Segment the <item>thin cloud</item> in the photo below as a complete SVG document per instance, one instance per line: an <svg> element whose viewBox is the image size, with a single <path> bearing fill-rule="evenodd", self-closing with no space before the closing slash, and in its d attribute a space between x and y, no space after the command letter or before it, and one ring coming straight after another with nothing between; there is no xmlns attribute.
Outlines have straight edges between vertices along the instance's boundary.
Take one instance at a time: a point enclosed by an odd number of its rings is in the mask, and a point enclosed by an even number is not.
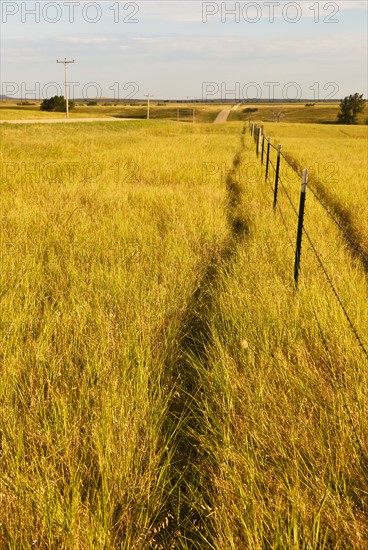
<svg viewBox="0 0 368 550"><path fill-rule="evenodd" d="M139 55L149 60L156 57L159 62L178 54L187 55L189 59L200 61L206 59L217 59L221 61L235 62L253 57L261 58L286 56L291 59L296 57L326 59L352 59L361 58L366 44L366 36L362 34L342 34L330 36L303 36L275 39L268 41L255 41L253 36L223 36L219 35L205 36L199 34L173 35L157 35L123 36L118 34L107 36L95 34L78 36L68 35L56 37L53 43L53 49L60 50L66 47L72 46L75 53L78 45L80 55L97 56L105 56L108 52L111 56L119 49L125 52L125 55ZM43 50L45 57L49 55L49 36L24 38L14 35L5 39L8 45L4 50L8 58L10 47L13 53L17 50L38 53Z"/></svg>

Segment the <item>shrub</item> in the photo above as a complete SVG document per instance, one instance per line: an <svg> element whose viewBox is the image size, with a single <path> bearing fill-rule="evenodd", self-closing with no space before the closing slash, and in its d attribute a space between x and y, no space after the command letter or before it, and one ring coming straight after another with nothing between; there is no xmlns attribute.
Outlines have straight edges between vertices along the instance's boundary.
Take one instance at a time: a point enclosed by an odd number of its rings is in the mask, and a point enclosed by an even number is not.
<svg viewBox="0 0 368 550"><path fill-rule="evenodd" d="M64 96L55 96L51 98L43 100L40 107L41 111L56 112L66 112L66 101ZM69 109L72 110L75 106L74 102L69 101Z"/></svg>

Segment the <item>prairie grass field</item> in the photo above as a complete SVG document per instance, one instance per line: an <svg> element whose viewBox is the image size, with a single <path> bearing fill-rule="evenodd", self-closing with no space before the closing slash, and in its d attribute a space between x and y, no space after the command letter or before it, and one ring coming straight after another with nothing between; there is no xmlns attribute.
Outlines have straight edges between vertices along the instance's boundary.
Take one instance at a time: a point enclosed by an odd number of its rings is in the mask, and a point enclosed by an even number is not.
<svg viewBox="0 0 368 550"><path fill-rule="evenodd" d="M172 102L168 103L155 101L151 101L150 108L150 118L189 122L193 122L193 109L195 122L203 123L208 122L213 122L217 115L223 108L227 108L227 105L219 104L179 103ZM94 118L115 117L120 118L143 119L147 118L147 103L141 102L134 104L122 103L110 103L106 104L100 103L94 106L90 106L86 103L77 103L74 109L70 111L70 118ZM15 102L5 101L0 104L0 120L4 121L17 120L60 119L65 118L65 113L47 112L40 110L40 102L37 102L33 105L19 105Z"/></svg>
<svg viewBox="0 0 368 550"><path fill-rule="evenodd" d="M253 140L239 120L220 125L181 123L166 120L63 125L1 126L1 228L0 529L0 548L130 549L305 550L337 549L364 550L368 545L368 360L368 290L367 271L359 257L353 255L331 218L307 195L305 227L322 260L345 309L338 302L306 238L303 242L299 289L294 288L293 273L297 219L285 193L298 207L300 184L297 176L284 177L276 213L272 210L273 191L255 154ZM336 170L334 189L363 239L367 239L365 129L278 123L265 125L264 130L302 165L333 162ZM348 326L346 313L356 332Z"/></svg>
<svg viewBox="0 0 368 550"><path fill-rule="evenodd" d="M333 102L308 102L292 103L294 102L276 103L261 103L257 102L251 103L244 103L238 110L230 112L229 121L248 121L249 117L254 120L261 120L265 122L271 122L276 121L285 123L325 124L330 125L336 123L337 115L339 111L339 101ZM357 115L357 123L360 125L366 125L368 120L367 109ZM246 112L245 109L253 109L253 112Z"/></svg>
<svg viewBox="0 0 368 550"><path fill-rule="evenodd" d="M19 106L14 103L4 102L0 107L0 121L21 120L39 120L52 118L55 119L65 119L65 113L52 112L52 113L40 110L40 104L24 106ZM75 111L70 111L70 118L74 118L81 117L81 114L76 113ZM96 116L91 112L85 112L82 116L87 118ZM106 116L103 112L99 116Z"/></svg>
<svg viewBox="0 0 368 550"><path fill-rule="evenodd" d="M286 103L253 103L248 102L240 104L239 109L231 110L228 121L233 122L248 121L249 117L254 120L262 120L269 123L279 116L281 123L325 124L330 125L336 122L337 115L339 111L339 102L307 104L290 102ZM150 118L187 122L192 122L194 109L195 122L204 123L213 122L219 112L224 109L231 109L231 103L214 103L161 101L151 100L150 105ZM99 101L94 107L85 102L75 102L75 109L70 112L70 118L109 117L140 119L147 118L147 102L141 102L129 103L128 101L115 103L111 100L107 102ZM51 113L40 111L40 102L36 101L27 105L21 105L15 101L8 100L0 102L0 120L30 120L52 118L64 119L65 113ZM366 125L367 111L358 114L357 121L359 125ZM245 112L251 108L254 112Z"/></svg>
<svg viewBox="0 0 368 550"><path fill-rule="evenodd" d="M368 257L368 234L367 230L368 210L368 180L367 176L368 162L368 128L364 126L323 126L316 124L305 125L301 124L273 123L265 123L264 128L265 134L271 137L274 144L282 144L283 152L297 162L298 165L309 169L310 183L319 191L326 202L340 214L342 219L346 218L360 244ZM286 180L290 175L290 170L285 169Z"/></svg>

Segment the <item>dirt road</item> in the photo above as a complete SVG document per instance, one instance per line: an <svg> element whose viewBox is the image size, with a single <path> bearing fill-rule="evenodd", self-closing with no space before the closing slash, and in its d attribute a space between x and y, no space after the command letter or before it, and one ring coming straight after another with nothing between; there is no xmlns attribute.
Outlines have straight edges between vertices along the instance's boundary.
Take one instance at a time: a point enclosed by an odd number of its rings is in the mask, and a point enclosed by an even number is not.
<svg viewBox="0 0 368 550"><path fill-rule="evenodd" d="M214 124L219 124L226 123L229 115L232 110L237 110L240 104L236 104L238 105L234 105L231 109L225 109L223 110L219 113L214 121Z"/></svg>

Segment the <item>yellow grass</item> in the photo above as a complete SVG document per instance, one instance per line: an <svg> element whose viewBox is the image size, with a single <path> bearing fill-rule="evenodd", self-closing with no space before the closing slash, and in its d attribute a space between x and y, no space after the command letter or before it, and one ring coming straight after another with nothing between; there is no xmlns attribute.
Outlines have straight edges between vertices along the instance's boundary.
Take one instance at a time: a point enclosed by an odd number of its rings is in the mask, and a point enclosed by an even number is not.
<svg viewBox="0 0 368 550"><path fill-rule="evenodd" d="M282 103L249 103L243 104L237 111L233 111L230 115L230 120L248 120L249 116L253 120L259 120L266 122L301 123L310 123L335 124L339 110L339 101L329 103L327 102L315 103L308 101L300 103L294 103L290 102ZM357 119L358 124L365 125L368 115L367 106L364 111L358 114ZM244 112L244 109L257 109L257 111L250 113Z"/></svg>
<svg viewBox="0 0 368 550"><path fill-rule="evenodd" d="M150 129L118 123L113 126L97 124L92 131L82 127L14 127L2 129L5 163L2 185L2 343L1 420L3 441L1 460L1 505L2 545L21 548L65 545L70 548L104 547L123 535L129 548L146 535L159 510L167 481L165 473L165 450L160 433L172 388L159 385L168 342L175 338L183 311L212 251L219 247L226 231L223 207L225 192L219 177L216 185L202 183L203 162L230 163L238 143L238 134L222 136L164 124Z"/></svg>
<svg viewBox="0 0 368 550"><path fill-rule="evenodd" d="M0 109L0 120L5 121L16 120L61 119L65 119L65 113L61 113L40 111L39 106L35 107L28 107L18 108L14 106L10 108L1 106ZM103 118L110 115L103 112L93 113L95 112L84 112L82 113L74 111L70 111L70 118L86 118L99 117Z"/></svg>
<svg viewBox="0 0 368 550"><path fill-rule="evenodd" d="M316 184L322 186L332 203L338 203L351 217L352 224L362 237L362 244L368 254L368 233L367 229L368 211L368 179L367 175L368 167L368 151L367 147L368 133L368 126L330 126L277 123L265 123L264 128L266 136L271 136L274 144L282 143L283 151L297 160L300 166L309 169L311 185ZM285 163L283 163L283 170L286 180L289 176Z"/></svg>
<svg viewBox="0 0 368 550"><path fill-rule="evenodd" d="M150 118L169 119L183 121L193 121L193 111L194 109L195 122L212 122L218 113L224 108L229 108L232 106L218 104L183 103L151 101L150 108ZM76 103L75 109L70 111L70 118L102 118L109 117L132 118L144 119L147 115L147 102L121 104L110 101L107 105L101 104L94 106L88 106L87 103ZM44 112L40 110L40 101L35 105L20 106L13 102L5 101L0 106L0 120L6 121L13 120L61 119L65 118L65 113Z"/></svg>
<svg viewBox="0 0 368 550"><path fill-rule="evenodd" d="M367 487L366 466L368 425L367 420L367 361L305 237L302 250L302 265L298 293L294 291L293 278L294 245L296 234L296 217L282 189L279 194L279 203L288 232L282 223L280 211L272 212L273 192L261 173L244 181L245 168L254 163L254 142L247 136L250 151L245 152L239 179L244 183L243 208L250 220L250 232L244 245L238 248L237 257L220 283L214 308L217 313L211 326L214 349L211 353L211 381L223 400L217 409L216 432L219 467L217 479L219 532L223 533L220 548L364 548L368 542L366 497ZM305 226L352 321L367 348L368 313L367 308L368 288L366 274L359 261L353 260L335 225L307 197ZM300 190L295 181L286 181L285 188L297 206ZM348 169L343 163L340 167L342 178ZM366 458L360 456L362 448Z"/></svg>
<svg viewBox="0 0 368 550"><path fill-rule="evenodd" d="M1 353L3 366L0 387L0 546L12 548L157 548L276 549L366 548L368 543L366 457L368 429L367 362L308 244L304 241L299 289L296 293L292 279L296 218L280 190L280 204L289 233L272 209L272 191L256 168L253 142L238 123L216 126L169 123L123 123L64 126L0 127L3 145L2 194ZM366 275L358 259L353 259L334 224L307 201L306 227L366 348L368 289ZM292 180L284 182L294 203L298 201L299 186ZM340 167L342 178L348 169L344 163Z"/></svg>

